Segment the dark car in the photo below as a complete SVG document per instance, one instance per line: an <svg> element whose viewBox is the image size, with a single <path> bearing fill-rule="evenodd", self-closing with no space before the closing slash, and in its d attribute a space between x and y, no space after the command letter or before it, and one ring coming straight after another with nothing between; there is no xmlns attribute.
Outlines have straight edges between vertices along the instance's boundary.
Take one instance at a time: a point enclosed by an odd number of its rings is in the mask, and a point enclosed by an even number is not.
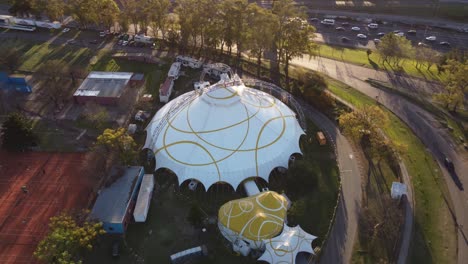
<svg viewBox="0 0 468 264"><path fill-rule="evenodd" d="M412 35L414 35L418 32L415 30L409 30L408 29L407 34Z"/></svg>
<svg viewBox="0 0 468 264"><path fill-rule="evenodd" d="M336 30L339 31L343 31L346 29L343 27L337 27Z"/></svg>
<svg viewBox="0 0 468 264"><path fill-rule="evenodd" d="M444 42L446 41L438 43L442 46L449 47L450 47L450 43L448 42Z"/></svg>
<svg viewBox="0 0 468 264"><path fill-rule="evenodd" d="M453 162L447 157L445 157L444 162L445 167L446 167L449 172L454 172L455 170Z"/></svg>
<svg viewBox="0 0 468 264"><path fill-rule="evenodd" d="M118 242L117 240L113 242L112 247L112 256L114 257L118 257L120 253L119 251L120 245L119 240Z"/></svg>
<svg viewBox="0 0 468 264"><path fill-rule="evenodd" d="M344 42L348 42L351 40L349 38L345 37L341 37L341 41Z"/></svg>
<svg viewBox="0 0 468 264"><path fill-rule="evenodd" d="M349 22L342 22L341 25L345 27L348 26L349 26Z"/></svg>
<svg viewBox="0 0 468 264"><path fill-rule="evenodd" d="M320 20L317 18L310 18L309 21L312 22L317 22Z"/></svg>
<svg viewBox="0 0 468 264"><path fill-rule="evenodd" d="M377 35L380 37L384 36L386 34L383 32L379 32Z"/></svg>

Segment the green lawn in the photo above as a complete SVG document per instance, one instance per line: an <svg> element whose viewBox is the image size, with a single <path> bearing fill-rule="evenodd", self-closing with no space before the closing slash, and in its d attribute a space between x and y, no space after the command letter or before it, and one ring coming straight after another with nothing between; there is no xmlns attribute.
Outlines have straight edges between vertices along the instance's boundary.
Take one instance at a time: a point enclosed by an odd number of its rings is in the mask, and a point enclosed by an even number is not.
<svg viewBox="0 0 468 264"><path fill-rule="evenodd" d="M394 71L398 70L391 68L388 64L382 65L380 55L374 50L368 59L366 49L352 48L348 48L344 47L319 44L319 56L332 59L351 63L370 68L381 70ZM434 64L429 71L424 67L421 69L417 69L413 60L404 60L402 64L402 72L415 77L424 78L431 80L439 80L444 77L438 74L437 68Z"/></svg>
<svg viewBox="0 0 468 264"><path fill-rule="evenodd" d="M388 110L384 109L389 117L390 121L383 131L393 140L407 147L407 152L402 157L411 176L415 194L416 206L415 218L416 230L412 245L411 255L409 263L454 263L456 258L456 235L454 223L450 215L449 208L445 199L450 200L447 196L447 188L438 166L426 149L422 143L402 121ZM332 81L329 86L330 91L356 105L364 105L375 104L375 102L363 94L347 86L336 81Z"/></svg>

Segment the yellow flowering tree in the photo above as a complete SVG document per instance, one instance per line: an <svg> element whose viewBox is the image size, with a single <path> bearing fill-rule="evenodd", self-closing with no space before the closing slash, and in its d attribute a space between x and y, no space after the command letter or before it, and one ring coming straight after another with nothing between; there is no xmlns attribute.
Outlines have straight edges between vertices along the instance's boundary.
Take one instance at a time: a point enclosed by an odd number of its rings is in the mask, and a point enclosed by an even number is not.
<svg viewBox="0 0 468 264"><path fill-rule="evenodd" d="M103 146L108 152L115 152L118 156L120 161L125 165L131 165L135 160L137 153L135 149L136 148L136 144L131 136L127 134L126 130L123 127L118 129L105 129L103 133L99 136L98 136L96 144L99 146Z"/></svg>
<svg viewBox="0 0 468 264"><path fill-rule="evenodd" d="M50 218L49 226L50 230L46 237L39 243L34 253L34 256L45 263L75 264L82 263L81 259L83 251L88 251L92 250L94 242L98 236L104 234L105 232L100 222L79 221L74 217L66 213L62 213L58 215Z"/></svg>

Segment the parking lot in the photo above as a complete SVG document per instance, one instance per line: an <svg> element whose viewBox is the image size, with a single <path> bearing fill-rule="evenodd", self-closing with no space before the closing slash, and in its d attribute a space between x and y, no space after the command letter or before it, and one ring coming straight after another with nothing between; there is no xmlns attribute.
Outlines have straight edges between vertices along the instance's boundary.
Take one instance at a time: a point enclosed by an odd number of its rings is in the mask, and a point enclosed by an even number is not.
<svg viewBox="0 0 468 264"><path fill-rule="evenodd" d="M335 25L325 25L320 22L326 17L322 16L318 16L309 18L309 23L317 28L317 36L316 40L327 44L351 46L365 48L375 48L374 39L379 39L378 33L386 33L393 32L398 30L415 45L422 42L441 52L446 52L453 48L457 48L464 49L468 48L468 33L453 30L437 28L433 28L423 25L398 23L394 22L365 20L358 20L347 17L334 17ZM378 23L378 29L371 29L367 26L371 23ZM424 38L435 35L436 41L429 41ZM359 39L356 34L363 34L367 36L367 39ZM360 31L354 31L350 29L354 27L359 27ZM416 34L408 34L408 30L415 30ZM448 42L450 45L440 45L440 42ZM342 41L343 37L349 38L349 41ZM337 30L337 28L342 28L342 30Z"/></svg>

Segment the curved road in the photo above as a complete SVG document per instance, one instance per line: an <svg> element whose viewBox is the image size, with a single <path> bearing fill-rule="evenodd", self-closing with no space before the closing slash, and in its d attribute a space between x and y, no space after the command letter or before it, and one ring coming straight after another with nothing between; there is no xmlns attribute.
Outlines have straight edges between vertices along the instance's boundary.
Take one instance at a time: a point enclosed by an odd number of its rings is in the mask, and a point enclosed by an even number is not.
<svg viewBox="0 0 468 264"><path fill-rule="evenodd" d="M305 114L310 118L327 134L327 138L333 142L328 142L335 145L335 147L342 185L334 224L330 232L327 243L319 263L326 264L349 263L351 259L354 244L357 232L359 211L361 206L362 194L361 176L358 164L350 144L346 138L341 134L336 125L325 116L307 104L300 102Z"/></svg>
<svg viewBox="0 0 468 264"><path fill-rule="evenodd" d="M404 77L343 62L322 58L300 58L293 60L292 64L300 66L321 72L333 78L341 81L367 95L373 98L378 97L379 102L394 113L405 122L422 141L435 157L443 171L444 177L448 187L451 199L453 203L453 208L450 208L454 213L458 231L458 263L468 263L468 243L466 238L468 235L468 194L464 191L464 187L468 188L468 156L464 150L454 144L448 134L430 114L416 105L396 94L386 91L378 89L365 82L366 78L371 78L393 83L404 89L423 89L427 91L438 89L438 85L433 83L414 78ZM453 161L456 171L456 175L450 175L443 165L444 156L448 156ZM458 187L456 183L458 180Z"/></svg>

